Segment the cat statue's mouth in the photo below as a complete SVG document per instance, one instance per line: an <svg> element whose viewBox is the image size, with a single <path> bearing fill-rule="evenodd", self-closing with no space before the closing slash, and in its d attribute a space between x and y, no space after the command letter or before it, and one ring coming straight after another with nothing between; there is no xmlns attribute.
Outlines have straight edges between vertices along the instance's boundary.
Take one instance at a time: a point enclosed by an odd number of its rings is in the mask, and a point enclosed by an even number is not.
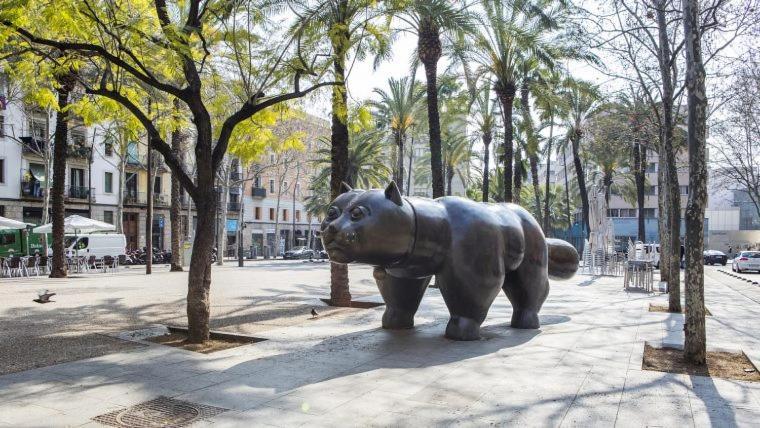
<svg viewBox="0 0 760 428"><path fill-rule="evenodd" d="M344 246L335 240L331 240L323 243L326 251L327 251L330 260L339 263L349 263L354 260L347 252ZM323 233L323 239L326 237Z"/></svg>

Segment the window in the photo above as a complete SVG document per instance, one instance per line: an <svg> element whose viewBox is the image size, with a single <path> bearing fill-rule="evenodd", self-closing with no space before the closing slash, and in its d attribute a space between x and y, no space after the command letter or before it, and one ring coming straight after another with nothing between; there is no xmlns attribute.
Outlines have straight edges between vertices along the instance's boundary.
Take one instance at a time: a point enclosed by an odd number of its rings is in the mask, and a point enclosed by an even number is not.
<svg viewBox="0 0 760 428"><path fill-rule="evenodd" d="M161 178L160 176L156 176L155 178L154 187L154 193L159 194L161 193L161 186L162 188Z"/></svg>
<svg viewBox="0 0 760 428"><path fill-rule="evenodd" d="M12 245L16 243L16 234L14 233L3 233L5 234L0 234L0 245Z"/></svg>
<svg viewBox="0 0 760 428"><path fill-rule="evenodd" d="M0 205L0 216L5 216L5 206Z"/></svg>
<svg viewBox="0 0 760 428"><path fill-rule="evenodd" d="M114 212L112 211L104 211L104 222L111 224L114 224Z"/></svg>
<svg viewBox="0 0 760 428"><path fill-rule="evenodd" d="M298 223L299 222L301 221L300 210L296 210L295 213L295 219Z"/></svg>
<svg viewBox="0 0 760 428"><path fill-rule="evenodd" d="M270 179L269 182L269 191L270 193L274 193L274 189L275 181L274 179Z"/></svg>
<svg viewBox="0 0 760 428"><path fill-rule="evenodd" d="M649 173L653 173L657 172L657 163L655 162L651 162L647 164L646 168L646 172Z"/></svg>
<svg viewBox="0 0 760 428"><path fill-rule="evenodd" d="M105 181L104 185L105 189L104 188L105 193L113 193L113 173L109 172L105 172Z"/></svg>
<svg viewBox="0 0 760 428"><path fill-rule="evenodd" d="M612 218L619 217L619 209L608 209L608 213L607 216Z"/></svg>
<svg viewBox="0 0 760 428"><path fill-rule="evenodd" d="M76 146L81 146L79 147L85 146L86 139L86 135L84 132L80 131L72 131L71 134L71 143Z"/></svg>
<svg viewBox="0 0 760 428"><path fill-rule="evenodd" d="M113 142L109 139L107 139L104 143L104 149L105 155L109 157L113 156Z"/></svg>
<svg viewBox="0 0 760 428"><path fill-rule="evenodd" d="M644 208L643 211L643 216L646 218L655 218L656 216L656 209L654 208Z"/></svg>
<svg viewBox="0 0 760 428"><path fill-rule="evenodd" d="M270 164L274 164L275 160L274 154L270 154Z"/></svg>
<svg viewBox="0 0 760 428"><path fill-rule="evenodd" d="M259 188L261 187L261 178L258 176L257 175L254 179L254 187Z"/></svg>
<svg viewBox="0 0 760 428"><path fill-rule="evenodd" d="M300 183L296 183L295 187L295 191L296 193L300 192Z"/></svg>
<svg viewBox="0 0 760 428"><path fill-rule="evenodd" d="M619 212L619 217L636 217L636 209L620 209Z"/></svg>
<svg viewBox="0 0 760 428"><path fill-rule="evenodd" d="M288 211L287 209L283 209L282 214L282 221L288 221Z"/></svg>
<svg viewBox="0 0 760 428"><path fill-rule="evenodd" d="M80 188L85 186L85 180L84 169L75 168L71 168L70 173L70 186Z"/></svg>
<svg viewBox="0 0 760 428"><path fill-rule="evenodd" d="M0 137L4 137L5 135L4 128L4 116L2 115L0 115Z"/></svg>
<svg viewBox="0 0 760 428"><path fill-rule="evenodd" d="M685 186L681 185L683 186L679 186L680 190L680 194L683 195L688 195L689 193L689 186L687 185Z"/></svg>
<svg viewBox="0 0 760 428"><path fill-rule="evenodd" d="M254 210L254 219L257 220L261 220L261 208L259 207L255 207Z"/></svg>
<svg viewBox="0 0 760 428"><path fill-rule="evenodd" d="M4 184L5 182L5 159L0 158L0 184Z"/></svg>
<svg viewBox="0 0 760 428"><path fill-rule="evenodd" d="M284 181L282 185L281 192L282 190L283 189L288 189L288 182L286 181Z"/></svg>
<svg viewBox="0 0 760 428"><path fill-rule="evenodd" d="M269 208L269 220L275 220L275 209L273 208Z"/></svg>
<svg viewBox="0 0 760 428"><path fill-rule="evenodd" d="M646 185L645 188L645 195L656 195L656 185Z"/></svg>

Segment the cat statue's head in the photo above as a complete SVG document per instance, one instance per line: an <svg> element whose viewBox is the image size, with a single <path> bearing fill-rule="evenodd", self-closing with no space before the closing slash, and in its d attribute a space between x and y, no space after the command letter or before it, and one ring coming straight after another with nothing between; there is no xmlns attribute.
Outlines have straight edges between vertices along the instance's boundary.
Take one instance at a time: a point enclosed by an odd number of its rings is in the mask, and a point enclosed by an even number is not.
<svg viewBox="0 0 760 428"><path fill-rule="evenodd" d="M341 194L329 206L326 217L321 224L321 235L322 241L331 261L339 263L359 262L379 266L388 266L403 259L409 252L414 242L415 221L413 207L403 199L395 182L391 181L385 190L354 190L344 183Z"/></svg>

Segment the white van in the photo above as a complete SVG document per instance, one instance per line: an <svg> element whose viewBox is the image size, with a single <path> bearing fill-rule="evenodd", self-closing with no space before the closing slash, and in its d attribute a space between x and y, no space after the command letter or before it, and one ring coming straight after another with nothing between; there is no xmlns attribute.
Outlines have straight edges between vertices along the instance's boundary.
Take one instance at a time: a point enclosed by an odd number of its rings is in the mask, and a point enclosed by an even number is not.
<svg viewBox="0 0 760 428"><path fill-rule="evenodd" d="M66 236L64 245L66 249L66 256L93 256L100 258L107 256L117 257L126 254L126 239L124 234L86 234L77 236L69 235Z"/></svg>

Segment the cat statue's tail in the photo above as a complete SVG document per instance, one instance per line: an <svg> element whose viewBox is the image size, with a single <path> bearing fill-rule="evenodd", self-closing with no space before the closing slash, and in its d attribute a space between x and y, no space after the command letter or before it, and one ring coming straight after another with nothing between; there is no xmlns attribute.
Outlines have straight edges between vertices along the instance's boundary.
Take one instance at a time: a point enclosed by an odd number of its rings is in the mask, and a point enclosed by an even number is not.
<svg viewBox="0 0 760 428"><path fill-rule="evenodd" d="M547 238L546 242L548 250L548 273L550 278L555 279L569 279L573 277L577 270L579 265L579 256L575 248L569 243L563 240L551 238Z"/></svg>

